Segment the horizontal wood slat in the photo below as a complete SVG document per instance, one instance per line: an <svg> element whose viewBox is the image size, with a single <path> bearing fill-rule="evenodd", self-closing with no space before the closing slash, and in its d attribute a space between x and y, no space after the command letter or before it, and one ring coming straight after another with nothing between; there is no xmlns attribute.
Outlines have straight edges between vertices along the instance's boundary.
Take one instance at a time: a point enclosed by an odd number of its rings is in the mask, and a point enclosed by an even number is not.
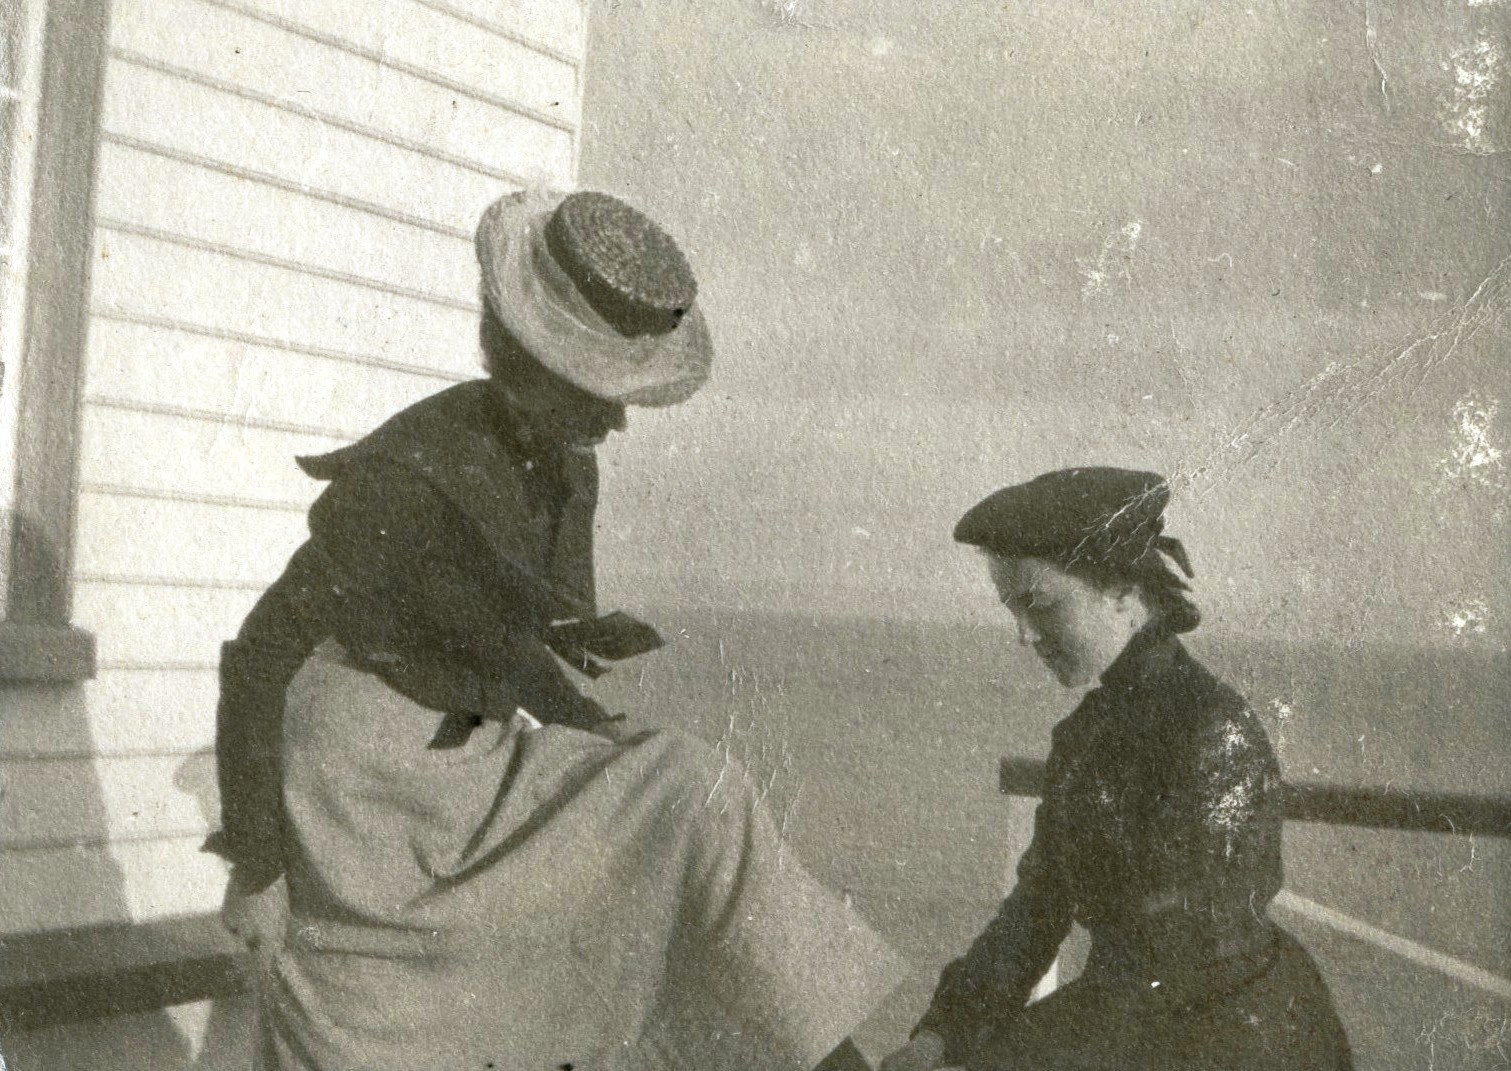
<svg viewBox="0 0 1511 1071"><path fill-rule="evenodd" d="M194 0L119 0L112 44L116 59L158 65L191 79L304 113L330 124L428 153L503 178L539 172L561 178L570 178L572 132L497 104L453 91L384 62L309 38L246 14ZM535 70L562 71L558 63L536 59Z"/></svg>
<svg viewBox="0 0 1511 1071"><path fill-rule="evenodd" d="M61 759L45 762L0 759L0 782L6 790L0 797L0 850L94 844L112 841L201 835L218 824L218 800L215 790L214 756L202 752L179 756L144 756Z"/></svg>
<svg viewBox="0 0 1511 1071"><path fill-rule="evenodd" d="M102 670L118 667L162 669L217 668L221 642L233 638L256 599L257 592L112 584L81 580L76 585L76 622L97 631L99 665Z"/></svg>
<svg viewBox="0 0 1511 1071"><path fill-rule="evenodd" d="M469 22L475 26L519 41L531 47L537 47L565 62L580 66L584 49L586 0L413 0L422 5Z"/></svg>
<svg viewBox="0 0 1511 1071"><path fill-rule="evenodd" d="M218 677L214 667L187 672L103 670L63 700L55 687L9 688L5 695L6 717L0 720L0 760L50 762L53 756L68 758L117 756L127 754L185 754L213 747L215 711L218 695Z"/></svg>
<svg viewBox="0 0 1511 1071"><path fill-rule="evenodd" d="M576 126L577 69L501 35L478 34L473 26L439 11L404 0L390 0L353 7L342 0L201 0L341 51L357 55L441 86L452 92L510 110L569 132Z"/></svg>
<svg viewBox="0 0 1511 1071"><path fill-rule="evenodd" d="M169 71L117 60L111 64L102 122L105 133L265 173L445 227L458 236L470 235L484 206L517 185L441 160L429 152L389 143L223 85L211 86ZM564 162L569 148L559 150ZM529 161L540 167L540 156Z"/></svg>
<svg viewBox="0 0 1511 1071"><path fill-rule="evenodd" d="M196 835L174 840L125 841L107 846L70 847L0 851L0 886L6 893L5 911L0 916L0 932L12 934L112 922L144 921L215 910L220 906L228 870L224 861L201 850L204 838Z"/></svg>
<svg viewBox="0 0 1511 1071"><path fill-rule="evenodd" d="M209 328L244 332L274 341L421 364L458 375L478 374L477 315L246 260L237 260L136 235L105 232L98 237L94 306L106 313L176 318Z"/></svg>
<svg viewBox="0 0 1511 1071"><path fill-rule="evenodd" d="M206 247L298 265L476 310L478 270L471 242L439 235L353 209L112 142L101 147L101 178L97 209L100 225L115 228L132 228L171 236Z"/></svg>
<svg viewBox="0 0 1511 1071"><path fill-rule="evenodd" d="M129 410L95 404L85 412L81 473L85 493L127 494L252 508L294 510L301 513L324 486L297 468L296 456L327 452L350 439L243 423L145 410ZM122 542L155 537L153 533L118 533L113 537Z"/></svg>
<svg viewBox="0 0 1511 1071"><path fill-rule="evenodd" d="M134 354L93 346L94 338L109 332L111 326L133 327L153 332L148 337L149 348L167 359L176 356L191 357L208 351L213 343L220 344L221 357L227 349L238 366L246 357L260 351L276 361L294 356L415 376L432 385L452 383L482 376L481 355L477 354L477 366L463 371L428 365L419 361L386 358L266 337L228 327L199 324L179 318L103 307L92 308L91 353L91 383L105 383L99 376L105 360L114 362L116 371L129 375L174 374L184 366L147 361L145 369L126 367ZM119 396L140 397L135 391L110 390L107 386L102 392ZM225 376L221 381L234 384L236 376ZM356 381L362 383L375 377L367 374Z"/></svg>
<svg viewBox="0 0 1511 1071"><path fill-rule="evenodd" d="M1292 782L1285 787L1284 810L1286 820L1365 828L1471 836L1511 837L1511 798L1422 791L1383 786L1351 786ZM1035 796L1041 795L1044 764L1038 760L1002 758L999 773L999 788L1005 794Z"/></svg>
<svg viewBox="0 0 1511 1071"><path fill-rule="evenodd" d="M257 593L279 574L295 549L308 537L305 517L300 513L230 508L223 505L88 494L80 503L78 566L81 579L142 577L158 585L175 583L194 588L220 588Z"/></svg>
<svg viewBox="0 0 1511 1071"><path fill-rule="evenodd" d="M203 427L204 419L158 415L175 409L198 414L225 414L225 422L244 429L249 416L285 427L306 429L291 435L345 440L367 433L394 413L464 378L413 367L392 367L293 351L156 323L145 324L97 317L92 325L87 388L90 396L112 401L86 410L86 422L98 423L99 454L117 454L120 443L109 438L119 433L147 452L162 457L150 437L160 431L175 436L174 424L192 423L199 431L198 449L211 445L214 432ZM294 453L315 448L315 443L273 440L264 445L285 466ZM132 466L127 460L104 456L82 466L87 479ZM149 486L165 485L171 481L157 480ZM86 453L90 434L86 426Z"/></svg>

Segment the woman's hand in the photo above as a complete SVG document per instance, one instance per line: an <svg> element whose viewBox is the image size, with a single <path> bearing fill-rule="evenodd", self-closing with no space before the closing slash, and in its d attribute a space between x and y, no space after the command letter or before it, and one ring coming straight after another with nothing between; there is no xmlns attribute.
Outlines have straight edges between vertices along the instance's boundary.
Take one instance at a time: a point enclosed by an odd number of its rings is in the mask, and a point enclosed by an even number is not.
<svg viewBox="0 0 1511 1071"><path fill-rule="evenodd" d="M233 867L221 910L221 919L226 928L254 952L265 951L274 952L281 943L287 916L286 886L282 878L269 883L262 879L253 879L240 867Z"/></svg>
<svg viewBox="0 0 1511 1071"><path fill-rule="evenodd" d="M929 1031L922 1031L907 1044L883 1060L877 1071L934 1071L942 1065L945 1049L945 1042L939 1035Z"/></svg>

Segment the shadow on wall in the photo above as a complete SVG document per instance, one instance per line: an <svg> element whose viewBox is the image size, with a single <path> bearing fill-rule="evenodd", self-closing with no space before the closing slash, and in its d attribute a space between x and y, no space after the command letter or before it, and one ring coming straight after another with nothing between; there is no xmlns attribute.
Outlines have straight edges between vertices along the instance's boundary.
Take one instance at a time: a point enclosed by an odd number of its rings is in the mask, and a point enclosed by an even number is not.
<svg viewBox="0 0 1511 1071"><path fill-rule="evenodd" d="M7 830L24 830L25 841L7 837L3 863L8 904L4 926L13 933L57 932L72 918L123 919L131 912L123 873L107 848L111 832L104 792L96 776L72 776L70 797L55 801L66 822L49 821L41 808L48 803L45 792L63 764L73 765L75 774L92 765L88 759L55 758L15 739L26 723L48 725L48 744L75 756L92 751L85 691L80 687L18 686L5 689L9 715L1 726L0 767L4 769ZM164 1012L132 1017L129 1030L123 1034L119 1023L84 1022L19 1033L0 1022L0 1045L10 1066L27 1071L69 1071L99 1067L188 1067L191 1047L171 1014ZM53 962L31 962L7 949L4 974L11 985L52 978L58 967ZM70 1015L67 1007L54 1009L60 1016Z"/></svg>
<svg viewBox="0 0 1511 1071"><path fill-rule="evenodd" d="M52 749L74 756L92 751L84 688L21 687L5 692L9 716L0 728L0 765L8 790L0 800L8 828L35 831L25 842L10 841L0 863L8 902L4 924L11 932L31 938L69 932L71 919L127 920L134 910L126 875L108 846L112 831L107 797L91 760L47 756L21 734L45 724ZM65 983L45 1013L58 1024L21 1032L0 1021L0 1049L7 1067L20 1071L241 1071L250 1066L252 1038L250 1006L245 998L190 1004L156 1011L99 1018L88 1003L99 989L97 976L74 989ZM11 952L0 937L6 985L24 984L102 969L102 957L87 949L77 964ZM213 769L203 755L188 756L175 773L175 787L198 801L206 817L218 816ZM76 767L64 782L57 767L66 762ZM66 828L56 818L49 829L47 814L66 816ZM56 791L59 783L70 785L66 798ZM17 941L16 948L38 947L31 941Z"/></svg>

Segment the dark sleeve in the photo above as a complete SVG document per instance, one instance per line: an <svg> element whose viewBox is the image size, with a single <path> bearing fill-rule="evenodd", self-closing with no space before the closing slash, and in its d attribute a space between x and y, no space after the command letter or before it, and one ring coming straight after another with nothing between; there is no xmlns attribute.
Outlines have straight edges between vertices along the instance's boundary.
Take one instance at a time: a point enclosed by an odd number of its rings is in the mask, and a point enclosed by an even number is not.
<svg viewBox="0 0 1511 1071"><path fill-rule="evenodd" d="M991 922L963 956L945 967L929 1008L913 1032L929 1031L939 1034L946 1042L946 1062L958 1063L980 1030L1005 1011L1020 1009L1053 961L1058 949L1071 927L1072 909L1053 860L1054 821L1052 803L1047 800L1036 808L1033 839L1018 864L1016 885Z"/></svg>
<svg viewBox="0 0 1511 1071"><path fill-rule="evenodd" d="M348 594L355 629L388 627L394 607L402 612L400 627L423 628L429 641L493 669L513 687L518 704L546 723L589 724L605 716L602 708L578 691L540 637L554 610L550 589L522 564L500 560L458 508L415 473L393 462L371 459L347 466L310 511L311 534L352 589Z"/></svg>
<svg viewBox="0 0 1511 1071"><path fill-rule="evenodd" d="M328 600L330 583L319 553L307 542L295 552L282 575L263 593L243 623L236 639L222 645L216 723L216 756L221 818L220 829L204 846L235 864L243 881L259 887L270 883L282 872L282 836L281 751L285 690L307 657L325 636L321 608Z"/></svg>
<svg viewBox="0 0 1511 1071"><path fill-rule="evenodd" d="M1210 713L1181 754L1151 825L1153 843L1144 856L1150 867L1144 924L1149 948L1158 949L1171 966L1197 966L1252 949L1266 931L1265 909L1282 884L1281 838L1282 812L1280 769L1264 729L1258 718L1236 698Z"/></svg>

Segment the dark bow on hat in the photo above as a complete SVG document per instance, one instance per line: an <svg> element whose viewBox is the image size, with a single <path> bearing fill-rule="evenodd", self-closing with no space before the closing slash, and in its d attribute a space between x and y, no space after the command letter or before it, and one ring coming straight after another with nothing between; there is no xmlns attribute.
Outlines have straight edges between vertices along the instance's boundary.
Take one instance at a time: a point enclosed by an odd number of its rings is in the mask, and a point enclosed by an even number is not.
<svg viewBox="0 0 1511 1071"><path fill-rule="evenodd" d="M1170 558L1176 563L1187 578L1194 578L1194 571L1187 553L1181 541L1174 537L1159 535L1153 541L1153 548Z"/></svg>

